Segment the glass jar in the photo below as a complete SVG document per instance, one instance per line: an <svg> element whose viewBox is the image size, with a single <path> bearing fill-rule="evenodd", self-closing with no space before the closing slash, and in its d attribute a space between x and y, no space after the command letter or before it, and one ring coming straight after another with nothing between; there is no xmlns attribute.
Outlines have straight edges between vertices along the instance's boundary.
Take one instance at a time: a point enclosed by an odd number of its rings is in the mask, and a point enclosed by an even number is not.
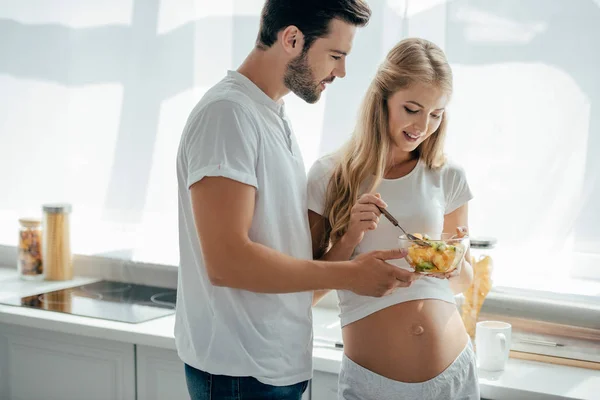
<svg viewBox="0 0 600 400"><path fill-rule="evenodd" d="M44 277L42 255L42 235L41 220L32 218L19 219L19 233L18 256L17 266L20 277L25 280L42 280Z"/></svg>
<svg viewBox="0 0 600 400"><path fill-rule="evenodd" d="M471 256L471 264L473 268L473 281L470 287L464 293L464 298L461 309L462 318L467 332L471 338L475 338L475 330L479 315L484 302L492 287L492 278L493 266L492 251L496 244L496 238L483 237L481 238L471 238L470 252Z"/></svg>
<svg viewBox="0 0 600 400"><path fill-rule="evenodd" d="M71 209L71 205L67 204L48 204L43 206L43 256L46 280L69 280L73 278L73 269L70 239L70 227L69 220Z"/></svg>

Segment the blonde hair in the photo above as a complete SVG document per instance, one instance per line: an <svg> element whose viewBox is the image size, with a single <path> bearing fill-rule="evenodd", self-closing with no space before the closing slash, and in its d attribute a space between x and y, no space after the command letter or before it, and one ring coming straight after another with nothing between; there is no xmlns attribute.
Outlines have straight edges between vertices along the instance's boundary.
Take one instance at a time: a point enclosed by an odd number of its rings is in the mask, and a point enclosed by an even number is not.
<svg viewBox="0 0 600 400"><path fill-rule="evenodd" d="M360 109L358 121L352 138L337 154L335 168L327 189L324 217L326 217L325 233L321 243L321 251L325 250L331 242L335 243L346 232L350 219L351 209L361 194L371 192L379 185L389 164L390 138L388 130L388 115L387 100L397 91L406 89L416 82L434 85L450 96L452 89L452 72L443 51L436 45L424 39L410 38L401 41L388 53L386 59L380 66L368 89ZM429 168L435 169L441 167L445 161L443 147L448 116L444 112L439 128L415 150L415 156L420 158Z"/></svg>

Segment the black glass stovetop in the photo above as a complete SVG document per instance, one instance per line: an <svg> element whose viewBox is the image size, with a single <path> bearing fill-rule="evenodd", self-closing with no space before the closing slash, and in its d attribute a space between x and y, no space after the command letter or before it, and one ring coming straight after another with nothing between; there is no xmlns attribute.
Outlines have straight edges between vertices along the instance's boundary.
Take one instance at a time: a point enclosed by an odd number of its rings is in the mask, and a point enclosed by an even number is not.
<svg viewBox="0 0 600 400"><path fill-rule="evenodd" d="M0 304L40 309L88 317L130 323L138 323L173 314L175 310L176 296L176 290L158 287L110 281L101 281L71 288L41 293L29 296L9 298L0 300Z"/></svg>

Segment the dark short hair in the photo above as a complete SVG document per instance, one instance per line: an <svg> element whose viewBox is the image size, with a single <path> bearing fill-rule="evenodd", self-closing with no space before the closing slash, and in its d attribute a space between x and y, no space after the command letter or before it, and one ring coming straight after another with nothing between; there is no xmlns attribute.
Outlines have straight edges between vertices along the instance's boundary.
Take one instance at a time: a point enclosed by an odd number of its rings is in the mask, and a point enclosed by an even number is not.
<svg viewBox="0 0 600 400"><path fill-rule="evenodd" d="M338 19L355 26L364 27L368 22L371 15L371 10L364 0L266 0L261 15L260 27L256 46L263 48L271 47L276 42L278 33L289 26L296 26L303 34L305 39L304 50L307 51L317 38L328 36L329 32L329 25L331 20Z"/></svg>

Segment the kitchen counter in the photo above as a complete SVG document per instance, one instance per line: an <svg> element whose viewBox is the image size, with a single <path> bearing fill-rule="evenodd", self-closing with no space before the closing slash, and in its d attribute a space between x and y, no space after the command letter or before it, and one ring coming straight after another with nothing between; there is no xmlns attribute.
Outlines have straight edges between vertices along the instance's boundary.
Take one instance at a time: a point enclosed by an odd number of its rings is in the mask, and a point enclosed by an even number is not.
<svg viewBox="0 0 600 400"><path fill-rule="evenodd" d="M62 313L23 307L17 307L0 304L0 323L50 330L56 332L67 333L128 343L168 349L175 349L173 330L175 319L173 315L136 324L125 323L84 317ZM65 282L31 281L24 281L18 278L15 270L0 268L0 299L16 296L22 297L43 292L62 289L95 282L101 280L96 278L85 278L77 277L73 280Z"/></svg>
<svg viewBox="0 0 600 400"><path fill-rule="evenodd" d="M596 400L600 399L600 371L512 359L510 359L506 370L501 373L487 373L480 370L480 383L482 396L486 398L544 399L575 399ZM158 348L174 350L175 345L173 333L174 315L136 324L130 324L89 318L29 308L0 305L0 323L36 328ZM334 374L339 372L342 352L330 343L341 342L341 331L337 311L316 307L313 312L315 345L313 352L314 370ZM45 291L61 289L98 281L94 278L78 278L68 282L39 282L23 281L18 278L15 269L0 269L0 298L31 295Z"/></svg>

